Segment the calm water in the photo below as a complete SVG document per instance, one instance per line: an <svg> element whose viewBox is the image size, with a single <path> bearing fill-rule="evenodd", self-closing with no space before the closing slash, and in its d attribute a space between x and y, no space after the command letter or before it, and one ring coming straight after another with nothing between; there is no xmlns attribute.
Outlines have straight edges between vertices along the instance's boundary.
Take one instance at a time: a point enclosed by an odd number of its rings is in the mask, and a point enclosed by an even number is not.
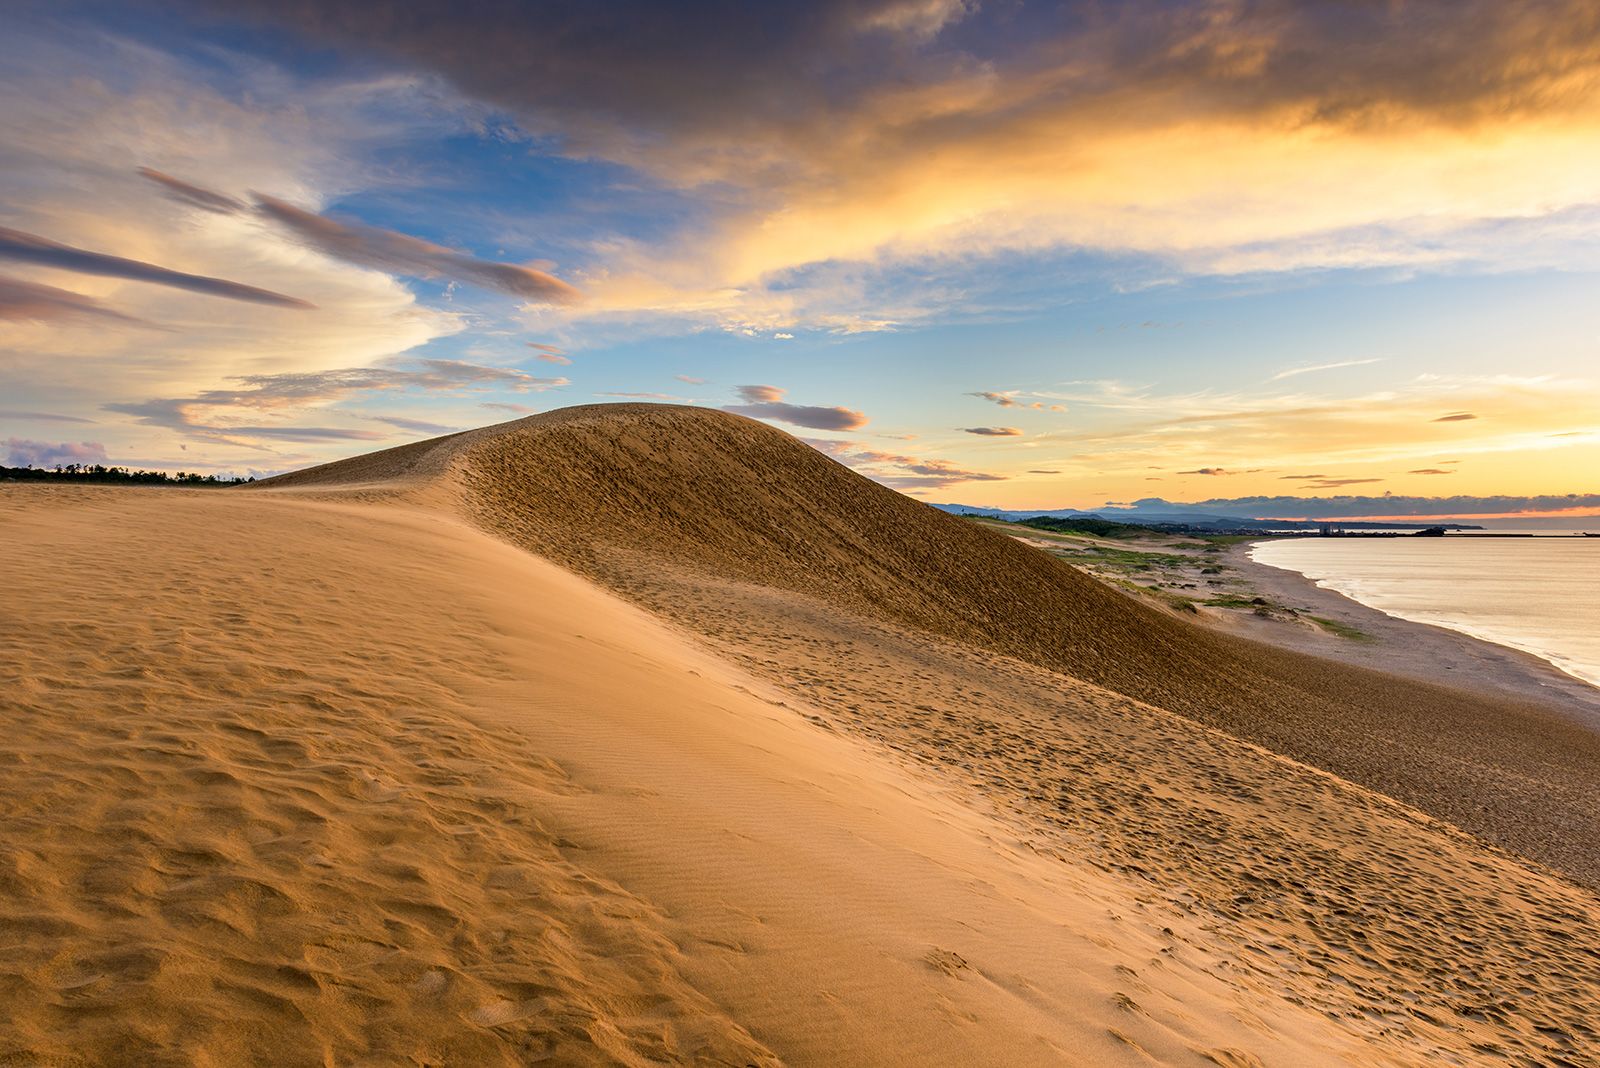
<svg viewBox="0 0 1600 1068"><path fill-rule="evenodd" d="M1396 617L1446 627L1537 655L1578 678L1600 686L1600 538L1295 538L1256 544L1250 556L1262 564L1299 572L1323 586Z"/></svg>

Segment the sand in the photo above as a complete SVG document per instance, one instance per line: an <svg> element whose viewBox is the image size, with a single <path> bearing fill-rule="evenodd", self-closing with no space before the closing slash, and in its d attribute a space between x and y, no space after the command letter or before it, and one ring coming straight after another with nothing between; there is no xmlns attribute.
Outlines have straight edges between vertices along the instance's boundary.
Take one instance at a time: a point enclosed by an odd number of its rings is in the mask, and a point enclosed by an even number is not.
<svg viewBox="0 0 1600 1068"><path fill-rule="evenodd" d="M1244 1065L1478 1063L1492 1056L1594 1064L1600 906L1591 892L1429 814L1176 712L934 625L913 626L870 604L896 587L866 567L859 602L792 588L794 569L761 534L713 508L719 492L713 427L676 423L683 449L663 452L703 489L678 515L649 514L639 542L605 499L662 481L647 465L662 412L618 406L581 415L591 455L628 454L582 526L551 480L597 492L561 449L494 488L485 472L541 442L538 419L251 491L0 487L0 528L20 567L0 595L0 999L0 1062L73 1064L552 1063ZM759 515L830 552L813 569L859 553L915 586L918 559L881 550L899 516L842 509L781 512L759 481L740 488ZM571 540L563 550L526 551L554 531ZM693 542L696 508L713 537ZM984 618L1030 611L1004 601Z"/></svg>

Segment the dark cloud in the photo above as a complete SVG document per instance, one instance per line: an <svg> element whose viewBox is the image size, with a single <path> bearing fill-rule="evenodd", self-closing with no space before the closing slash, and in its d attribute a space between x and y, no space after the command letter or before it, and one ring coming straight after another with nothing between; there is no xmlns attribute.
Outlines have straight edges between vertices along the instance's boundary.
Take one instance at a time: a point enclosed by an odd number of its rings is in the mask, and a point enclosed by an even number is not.
<svg viewBox="0 0 1600 1068"><path fill-rule="evenodd" d="M424 278L450 278L531 301L571 304L582 297L577 289L543 271L527 266L483 260L404 234L355 223L342 223L304 210L268 195L254 194L259 211L288 228L304 242L333 257L361 265Z"/></svg>
<svg viewBox="0 0 1600 1068"><path fill-rule="evenodd" d="M1178 474L1187 475L1222 476L1233 473L1221 467L1202 467L1202 468L1177 472Z"/></svg>
<svg viewBox="0 0 1600 1068"><path fill-rule="evenodd" d="M1049 475L1056 474L1060 474L1060 470L1050 469L1031 469L1026 473L1033 474Z"/></svg>
<svg viewBox="0 0 1600 1068"><path fill-rule="evenodd" d="M1461 0L1452 4L1352 3L1335 0L1128 0L1114 5L1092 0L1036 5L907 4L901 0L828 0L763 3L521 3L493 0L190 0L226 16L246 12L299 31L316 42L441 75L470 96L513 110L532 131L566 138L569 151L634 161L669 158L677 170L714 167L720 177L758 180L796 165L842 127L883 154L926 151L938 143L1001 139L1001 121L1023 130L1045 118L1116 106L1119 123L1137 123L1158 106L1190 116L1246 119L1269 111L1321 124L1380 124L1408 111L1463 125L1487 116L1580 107L1595 71L1600 12L1591 0ZM885 97L946 85L978 71L1008 88L989 102L904 116L882 105Z"/></svg>
<svg viewBox="0 0 1600 1068"><path fill-rule="evenodd" d="M1437 418L1431 421L1436 423L1447 422L1452 422L1472 420L1478 418L1474 413L1466 412L1459 412L1450 414Z"/></svg>
<svg viewBox="0 0 1600 1068"><path fill-rule="evenodd" d="M1414 469L1408 472L1409 474L1424 475L1450 475L1456 472L1439 468L1425 468L1421 469Z"/></svg>
<svg viewBox="0 0 1600 1068"><path fill-rule="evenodd" d="M842 407L823 407L795 405L782 401L787 391L781 388L768 385L738 386L737 391L746 404L725 406L722 410L754 418L772 420L817 430L840 431L859 429L870 421L863 413Z"/></svg>
<svg viewBox="0 0 1600 1068"><path fill-rule="evenodd" d="M75 463L108 463L107 452L102 444L96 442L60 443L50 443L12 437L5 440L7 452L7 465L15 467L50 467Z"/></svg>
<svg viewBox="0 0 1600 1068"><path fill-rule="evenodd" d="M965 433L974 435L996 437L1007 437L1022 436L1024 432L1020 428L1008 427L974 427L960 428Z"/></svg>
<svg viewBox="0 0 1600 1068"><path fill-rule="evenodd" d="M1317 473L1315 474L1296 474L1279 476L1281 480L1297 480L1301 481L1320 480L1329 477L1324 474Z"/></svg>
<svg viewBox="0 0 1600 1068"><path fill-rule="evenodd" d="M158 185L171 199L213 212L226 214L242 212L248 207L245 203L232 197L186 182L148 167L140 167L137 173Z"/></svg>
<svg viewBox="0 0 1600 1068"><path fill-rule="evenodd" d="M83 318L120 321L126 323L140 323L140 320L108 308L92 298L66 290L0 275L0 321L18 321L51 322Z"/></svg>
<svg viewBox="0 0 1600 1068"><path fill-rule="evenodd" d="M138 261L76 248L0 226L0 258L86 274L140 281L203 294L259 304L304 309L315 308L309 302L274 292L218 278L189 274Z"/></svg>

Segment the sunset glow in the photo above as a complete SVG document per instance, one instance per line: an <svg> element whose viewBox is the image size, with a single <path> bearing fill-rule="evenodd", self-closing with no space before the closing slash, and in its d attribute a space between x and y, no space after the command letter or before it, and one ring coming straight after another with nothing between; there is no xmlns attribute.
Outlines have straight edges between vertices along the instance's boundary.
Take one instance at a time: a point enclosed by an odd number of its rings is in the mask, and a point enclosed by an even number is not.
<svg viewBox="0 0 1600 1068"><path fill-rule="evenodd" d="M1327 497L1439 499L1450 515L1553 514L1547 498L1579 495L1560 513L1600 513L1600 10L1588 2L1363 5L1215 0L1026 6L943 0L878 1L723 9L419 3L29 4L9 10L0 88L0 431L9 465L91 462L260 475L564 405L630 399L724 407L773 422L872 477L925 499L1014 508L1099 508L1108 502L1268 500L1272 515L1318 515Z"/></svg>

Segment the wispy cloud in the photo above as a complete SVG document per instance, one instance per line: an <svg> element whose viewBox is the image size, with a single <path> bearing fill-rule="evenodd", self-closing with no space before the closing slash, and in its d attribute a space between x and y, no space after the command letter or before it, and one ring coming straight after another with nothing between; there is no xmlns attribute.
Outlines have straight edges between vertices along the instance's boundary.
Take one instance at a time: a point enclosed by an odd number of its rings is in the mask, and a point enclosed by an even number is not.
<svg viewBox="0 0 1600 1068"><path fill-rule="evenodd" d="M63 289L0 275L0 320L50 322L82 318L99 318L133 324L141 321L107 307L95 299Z"/></svg>
<svg viewBox="0 0 1600 1068"><path fill-rule="evenodd" d="M520 371L439 359L421 359L403 367L348 368L331 371L235 376L240 388L207 390L190 396L108 404L105 409L134 417L139 423L166 428L194 437L251 446L265 440L312 442L381 440L388 434L351 427L309 426L255 422L262 414L324 409L327 404L355 395L387 391L459 392L490 388L521 392L537 392L569 384L566 378L539 378ZM395 417L371 417L404 429L448 429Z"/></svg>
<svg viewBox="0 0 1600 1068"><path fill-rule="evenodd" d="M582 298L578 290L544 271L531 267L479 259L411 236L357 223L343 223L309 212L271 196L255 194L258 210L292 230L305 242L327 254L346 261L425 278L451 278L527 300L554 303L572 303Z"/></svg>
<svg viewBox="0 0 1600 1068"><path fill-rule="evenodd" d="M993 437L1014 437L1023 435L1025 431L1014 427L992 426L984 426L982 427L973 427L961 428L964 433L980 436Z"/></svg>
<svg viewBox="0 0 1600 1068"><path fill-rule="evenodd" d="M563 366L572 364L572 360L566 355L563 350L555 346L543 343L527 342L527 346L535 350L535 358L541 361Z"/></svg>
<svg viewBox="0 0 1600 1068"><path fill-rule="evenodd" d="M148 167L139 167L137 173L160 186L167 195L178 202L222 214L246 211L247 205L242 201L179 179Z"/></svg>
<svg viewBox="0 0 1600 1068"><path fill-rule="evenodd" d="M1457 412L1436 418L1432 421L1438 423L1467 421L1479 418L1475 413L1467 412Z"/></svg>
<svg viewBox="0 0 1600 1068"><path fill-rule="evenodd" d="M1011 391L978 391L967 394L988 401L1004 408L1022 408L1060 412L1067 411L1064 405L1039 401L1030 401L1019 398L1030 396L1040 396L1018 390Z"/></svg>
<svg viewBox="0 0 1600 1068"><path fill-rule="evenodd" d="M0 226L0 258L77 273L145 282L217 297L288 308L309 309L316 307L310 302L264 289L224 279L180 272L136 260L76 248L41 237Z"/></svg>
<svg viewBox="0 0 1600 1068"><path fill-rule="evenodd" d="M872 479L890 487L910 492L937 489L968 482L986 482L1003 481L1005 476L964 468L952 462L939 459L928 459L878 450L855 442L805 438L801 440Z"/></svg>
<svg viewBox="0 0 1600 1068"><path fill-rule="evenodd" d="M383 423L403 430L439 434L452 432L461 428L448 426L427 421L398 416L371 415L366 417L374 421Z"/></svg>
<svg viewBox="0 0 1600 1068"><path fill-rule="evenodd" d="M1306 374L1344 368L1369 365L1382 362L1381 358L1367 358L1291 368L1280 372L1272 376L1270 381L1278 381Z"/></svg>
<svg viewBox="0 0 1600 1068"><path fill-rule="evenodd" d="M21 421L52 422L63 422L91 424L96 421L81 417L37 411L9 409L0 410L0 419L9 419Z"/></svg>

